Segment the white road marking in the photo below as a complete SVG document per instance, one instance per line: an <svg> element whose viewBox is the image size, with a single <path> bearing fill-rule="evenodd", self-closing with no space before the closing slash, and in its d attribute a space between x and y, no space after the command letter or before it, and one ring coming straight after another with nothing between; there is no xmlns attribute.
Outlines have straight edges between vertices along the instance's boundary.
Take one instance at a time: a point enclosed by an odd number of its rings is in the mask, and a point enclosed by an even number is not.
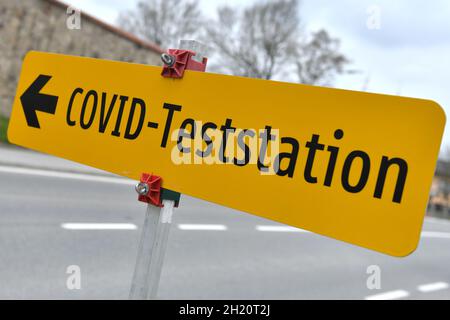
<svg viewBox="0 0 450 320"><path fill-rule="evenodd" d="M425 293L441 290L443 290L449 288L449 284L445 282L434 282L436 283L432 283L420 285L417 288L417 290Z"/></svg>
<svg viewBox="0 0 450 320"><path fill-rule="evenodd" d="M65 223L61 224L62 229L73 230L136 230L137 228L138 227L134 224L128 223Z"/></svg>
<svg viewBox="0 0 450 320"><path fill-rule="evenodd" d="M227 227L225 225L211 224L179 224L178 227L181 230L207 230L222 231L227 230Z"/></svg>
<svg viewBox="0 0 450 320"><path fill-rule="evenodd" d="M390 300L404 298L409 296L409 292L408 292L404 290L397 290L393 291L390 291L373 295L372 295L365 297L365 300Z"/></svg>
<svg viewBox="0 0 450 320"><path fill-rule="evenodd" d="M8 166L0 166L0 172L19 174L32 175L42 176L54 178L59 178L79 180L98 182L111 183L130 185L136 184L136 182L130 179L115 177L111 177L95 175L91 174L77 173L57 171L36 169L18 167Z"/></svg>
<svg viewBox="0 0 450 320"><path fill-rule="evenodd" d="M443 238L450 239L450 233L446 232L428 231L423 231L422 230L421 237L428 238Z"/></svg>
<svg viewBox="0 0 450 320"><path fill-rule="evenodd" d="M257 231L270 232L296 232L309 233L309 231L289 226L267 225L257 225L256 228ZM450 233L448 232L426 231L422 231L421 236L425 238L443 238L450 239Z"/></svg>
<svg viewBox="0 0 450 320"><path fill-rule="evenodd" d="M301 232L305 233L310 232L305 230L296 228L294 227L286 226L266 225L257 225L256 228L257 231L270 232Z"/></svg>

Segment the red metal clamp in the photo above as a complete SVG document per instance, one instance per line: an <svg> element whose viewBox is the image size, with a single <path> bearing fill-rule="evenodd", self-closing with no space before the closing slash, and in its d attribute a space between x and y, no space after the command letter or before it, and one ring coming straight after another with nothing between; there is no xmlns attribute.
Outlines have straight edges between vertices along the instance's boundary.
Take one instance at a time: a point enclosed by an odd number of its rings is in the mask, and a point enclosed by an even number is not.
<svg viewBox="0 0 450 320"><path fill-rule="evenodd" d="M164 77L173 78L183 78L185 70L191 70L205 72L208 58L202 57L201 63L192 58L197 55L197 52L191 50L181 49L169 49L166 53L161 54L161 58L164 64L161 75ZM139 195L137 200L151 204L158 207L163 207L162 199L174 200L176 208L178 206L180 198L180 193L170 190L162 188L162 178L153 174L143 173L142 174L140 181L135 188Z"/></svg>
<svg viewBox="0 0 450 320"><path fill-rule="evenodd" d="M141 176L140 182L136 185L136 190L139 195L137 200L151 204L158 207L163 207L161 199L162 182L162 178L153 174L143 173Z"/></svg>
<svg viewBox="0 0 450 320"><path fill-rule="evenodd" d="M190 50L176 49L169 49L166 54L165 52L161 57L164 63L163 69L161 74L163 77L176 78L183 78L185 70L189 70L200 71L205 72L207 63L207 58L205 57L202 58L202 62L198 62L192 58L196 55L196 52Z"/></svg>

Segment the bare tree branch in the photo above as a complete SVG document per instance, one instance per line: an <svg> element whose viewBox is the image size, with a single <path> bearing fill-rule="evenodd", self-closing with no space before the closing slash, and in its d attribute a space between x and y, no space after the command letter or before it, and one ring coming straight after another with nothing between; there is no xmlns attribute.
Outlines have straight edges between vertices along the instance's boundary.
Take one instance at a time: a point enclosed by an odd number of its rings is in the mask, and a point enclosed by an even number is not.
<svg viewBox="0 0 450 320"><path fill-rule="evenodd" d="M206 34L207 42L218 52L221 66L220 71L242 76L271 79L278 70L286 56L288 45L297 37L299 22L297 12L298 0L279 0L258 3L241 12L229 7L223 7L218 10L218 20L207 23Z"/></svg>
<svg viewBox="0 0 450 320"><path fill-rule="evenodd" d="M308 35L303 32L298 15L299 7L299 0L268 0L254 4L241 12L228 6L218 9L218 19L207 24L205 40L216 50L220 62L214 65L216 71L242 76L271 79L283 71L290 70L296 70L298 81L302 83L313 84L328 84L336 74L343 73L345 65L349 63L346 57L339 52L339 40L330 37L326 31L322 30Z"/></svg>
<svg viewBox="0 0 450 320"><path fill-rule="evenodd" d="M337 74L345 72L344 68L349 62L345 56L339 52L339 41L323 30L308 35L302 30L299 17L299 0L269 0L259 1L244 10L239 10L226 6L218 9L217 19L204 22L197 3L186 0L141 0L135 9L119 16L119 24L126 29L165 48L177 46L179 40L185 38L200 38L217 53L209 64L215 71L242 76L269 79L279 76L288 71L295 74L301 83L321 85L328 85Z"/></svg>
<svg viewBox="0 0 450 320"><path fill-rule="evenodd" d="M295 58L299 82L306 84L321 85L328 85L335 75L344 72L344 66L349 62L346 57L338 52L339 44L339 40L330 37L325 30L321 30L312 34L311 39L304 44L297 47L298 51Z"/></svg>
<svg viewBox="0 0 450 320"><path fill-rule="evenodd" d="M126 30L152 42L164 48L172 47L176 47L180 39L187 38L194 38L198 33L199 24L201 24L202 18L197 2L180 0L143 0L138 2L136 9L127 12L119 15L118 21L119 25Z"/></svg>

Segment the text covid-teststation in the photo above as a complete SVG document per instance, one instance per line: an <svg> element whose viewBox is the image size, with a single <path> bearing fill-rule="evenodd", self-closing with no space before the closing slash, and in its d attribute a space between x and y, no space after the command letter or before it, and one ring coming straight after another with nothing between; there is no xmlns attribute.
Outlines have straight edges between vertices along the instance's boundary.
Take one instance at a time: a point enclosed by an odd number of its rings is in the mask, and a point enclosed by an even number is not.
<svg viewBox="0 0 450 320"><path fill-rule="evenodd" d="M434 101L245 78L186 70L183 79L163 78L159 67L38 52L31 52L25 57L8 128L8 138L10 142L88 165L136 180L145 172L163 177L163 187L168 189L395 256L405 256L414 251L418 243L445 122L445 113Z"/></svg>
<svg viewBox="0 0 450 320"><path fill-rule="evenodd" d="M85 130L90 129L102 134L109 134L116 137L131 140L138 139L143 128L159 129L159 124L151 121L147 121L147 115L151 116L151 112L148 108L152 103L143 98L100 92L91 89L75 88L72 93L67 108L66 122L68 126L78 126ZM166 118L161 133L160 148L166 148L172 131L177 129L177 147L181 153L189 153L194 152L202 157L208 157L213 152L213 148L208 148L213 142L207 130L221 130L221 139L218 158L222 164L234 164L238 166L248 165L252 156L251 150L244 140L246 136L254 137L257 133L252 129L243 129L244 134L237 136L237 145L244 154L244 159L229 158L226 154L230 134L234 133L237 128L233 126L233 119L227 118L222 125L211 122L205 122L201 128L197 128L198 121L192 118L183 118L180 128L174 128L172 124L175 117L182 117L183 106L165 102L159 111L155 105L154 112L166 111ZM336 170L336 162L339 152L339 146L330 145L326 146L320 142L320 134L312 134L310 140L303 145L294 137L280 137L281 144L289 145L291 152L284 152L275 156L275 160L271 165L278 164L274 173L280 176L294 177L298 157L301 149L305 148L306 164L303 171L304 182L314 184L319 183L319 178L325 186L331 186ZM371 162L369 154L361 150L355 150L346 155L343 166L337 173L343 188L350 193L357 193L363 190L368 180L371 169ZM384 184L390 167L396 167L393 174L396 179L396 187L391 200L400 204L408 170L407 160L397 157L383 156L380 167L376 169L377 183L373 192L373 197L382 198ZM269 151L268 144L274 138L271 125L266 125L261 140L256 168L260 170L268 166L260 160L266 158L265 152ZM329 154L327 169L320 178L313 174L314 163L316 152L327 150ZM184 147L183 139L194 139L198 130L202 133L201 138L206 148L196 150L190 146ZM354 161L358 161L362 164L359 177L353 185L350 179L350 172ZM344 129L335 129L333 136L337 142L344 138ZM112 120L112 113L117 108L116 118ZM126 123L125 131L121 132L122 122ZM128 113L124 114L125 109Z"/></svg>

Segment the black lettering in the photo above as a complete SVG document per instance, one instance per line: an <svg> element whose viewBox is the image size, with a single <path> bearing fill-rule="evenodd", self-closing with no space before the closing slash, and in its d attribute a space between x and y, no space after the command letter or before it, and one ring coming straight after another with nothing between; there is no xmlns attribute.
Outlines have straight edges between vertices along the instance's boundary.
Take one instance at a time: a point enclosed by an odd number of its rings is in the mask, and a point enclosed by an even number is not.
<svg viewBox="0 0 450 320"><path fill-rule="evenodd" d="M334 146L328 146L326 150L330 152L330 156L327 168L326 177L325 175L324 185L327 186L331 186L333 176L339 150L339 148ZM343 135L343 130L339 129L334 132L334 138L338 140L342 139Z"/></svg>
<svg viewBox="0 0 450 320"><path fill-rule="evenodd" d="M112 132L111 134L114 136L120 137L120 127L124 109L125 105L129 98L128 96L120 96L120 105L118 115L116 121L115 128Z"/></svg>
<svg viewBox="0 0 450 320"><path fill-rule="evenodd" d="M196 150L196 155L200 157L208 157L212 153L213 147L212 141L211 137L207 135L206 131L209 129L217 129L217 125L216 124L211 122L208 122L202 125L202 138L203 140L206 144L206 150Z"/></svg>
<svg viewBox="0 0 450 320"><path fill-rule="evenodd" d="M265 128L264 132L260 134L261 144L258 157L257 166L259 171L263 172L267 172L268 170L268 166L264 165L264 160L267 152L269 141L275 140L275 136L271 134L271 131L272 127L270 126L265 126Z"/></svg>
<svg viewBox="0 0 450 320"><path fill-rule="evenodd" d="M118 95L114 94L111 101L107 112L105 117L106 100L107 94L103 91L102 96L100 111L99 131L100 133L104 133L105 131L110 118L117 99Z"/></svg>
<svg viewBox="0 0 450 320"><path fill-rule="evenodd" d="M130 111L124 136L124 138L131 140L133 140L137 138L141 132L145 117L146 110L146 106L144 101L141 99L137 98L133 98L131 105ZM138 106L140 107L140 111L139 118L136 129L133 133L131 133L131 129L133 121L134 113L137 105Z"/></svg>
<svg viewBox="0 0 450 320"><path fill-rule="evenodd" d="M391 165L398 165L398 172L396 184L392 202L401 203L401 201L403 192L406 180L408 169L407 163L404 159L398 158L394 158L390 159L383 155L382 159L374 193L374 197L381 198L383 191L386 178L388 170Z"/></svg>
<svg viewBox="0 0 450 320"><path fill-rule="evenodd" d="M370 159L367 153L357 150L350 153L345 160L342 172L341 181L343 186L345 190L352 193L356 193L361 191L365 186L367 182L369 176L370 168ZM349 179L351 166L355 158L359 158L362 159L362 168L360 177L358 182L355 186L350 185Z"/></svg>
<svg viewBox="0 0 450 320"><path fill-rule="evenodd" d="M324 145L319 143L318 143L320 136L315 134L313 134L311 140L306 143L306 148L309 148L306 165L305 164L304 176L305 180L309 183L317 183L317 177L312 177L312 170L316 152L316 150L324 150Z"/></svg>
<svg viewBox="0 0 450 320"><path fill-rule="evenodd" d="M94 120L97 106L98 98L97 92L93 90L90 90L86 95L82 106L80 118L80 124L81 128L86 129L88 129L92 124ZM93 97L92 111L91 112L88 122L85 122L85 116L87 105L89 101L91 96Z"/></svg>
<svg viewBox="0 0 450 320"><path fill-rule="evenodd" d="M188 118L183 121L181 125L179 130L177 142L177 146L180 152L185 153L190 153L191 149L190 147L183 147L182 142L183 138L187 138L194 139L196 130L196 124L194 119ZM186 132L186 128L189 124L191 127L191 132L187 133Z"/></svg>
<svg viewBox="0 0 450 320"><path fill-rule="evenodd" d="M219 152L219 158L223 163L227 163L229 162L229 158L225 156L227 143L228 135L230 133L234 132L235 128L231 126L232 122L232 119L227 118L225 124L221 126L220 130L224 133L223 134L221 145Z"/></svg>
<svg viewBox="0 0 450 320"><path fill-rule="evenodd" d="M183 106L166 103L164 103L163 108L169 110L168 113L164 130L163 137L161 143L161 147L166 147L167 143L173 118L174 112L177 111L181 111L182 107Z"/></svg>
<svg viewBox="0 0 450 320"><path fill-rule="evenodd" d="M289 153L286 152L278 154L274 162L279 165L278 166L275 171L278 176L283 176L288 175L288 177L292 178L294 173L297 159L299 150L299 145L298 141L294 138L290 137L281 137L281 143L288 143L292 145L292 151ZM286 169L281 169L282 159L289 159L289 163Z"/></svg>
<svg viewBox="0 0 450 320"><path fill-rule="evenodd" d="M66 121L69 126L73 126L76 125L76 121L72 120L71 119L70 115L71 115L72 108L75 97L77 94L81 94L83 93L83 89L79 88L76 88L73 92L69 101L67 113L66 117Z"/></svg>
<svg viewBox="0 0 450 320"><path fill-rule="evenodd" d="M245 142L245 136L249 136L250 138L254 138L255 134L256 133L252 130L246 129L247 130L242 130L238 135L238 139L237 143L239 148L243 151L244 151L244 159L237 159L236 156L233 160L233 163L238 166L244 166L248 164L251 156L250 149L246 143Z"/></svg>

